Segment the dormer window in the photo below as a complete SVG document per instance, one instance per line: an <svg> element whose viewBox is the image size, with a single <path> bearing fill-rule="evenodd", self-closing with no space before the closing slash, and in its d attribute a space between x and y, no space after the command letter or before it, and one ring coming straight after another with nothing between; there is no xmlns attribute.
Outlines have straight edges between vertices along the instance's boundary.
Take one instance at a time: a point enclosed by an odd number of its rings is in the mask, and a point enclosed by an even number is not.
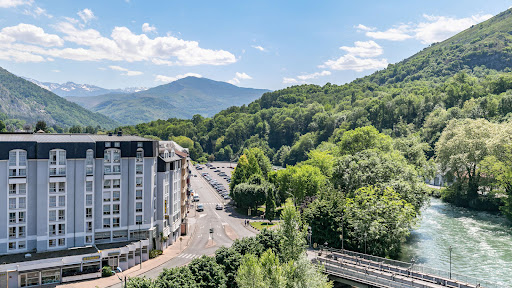
<svg viewBox="0 0 512 288"><path fill-rule="evenodd" d="M110 148L111 146L111 142L105 142L105 146L106 148Z"/></svg>
<svg viewBox="0 0 512 288"><path fill-rule="evenodd" d="M66 174L66 152L65 150L55 149L57 150L52 150L50 151L49 160L49 166L50 176L65 176Z"/></svg>
<svg viewBox="0 0 512 288"><path fill-rule="evenodd" d="M23 150L13 150L9 152L9 177L25 177L26 175L27 157L27 152Z"/></svg>
<svg viewBox="0 0 512 288"><path fill-rule="evenodd" d="M169 153L166 149L164 152L164 157L165 159L169 158Z"/></svg>

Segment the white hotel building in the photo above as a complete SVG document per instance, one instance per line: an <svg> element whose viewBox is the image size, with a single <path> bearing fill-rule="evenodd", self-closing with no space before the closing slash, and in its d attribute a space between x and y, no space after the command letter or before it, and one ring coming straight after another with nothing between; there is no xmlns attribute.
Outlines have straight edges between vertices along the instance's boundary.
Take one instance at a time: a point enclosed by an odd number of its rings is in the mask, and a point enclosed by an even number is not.
<svg viewBox="0 0 512 288"><path fill-rule="evenodd" d="M124 270L148 259L150 250L164 248L180 236L181 214L180 197L181 157L176 155L173 150L159 149L159 141L134 136L110 135L20 133L14 134L0 134L0 287L30 287L100 277L99 270L102 266L120 267Z"/></svg>

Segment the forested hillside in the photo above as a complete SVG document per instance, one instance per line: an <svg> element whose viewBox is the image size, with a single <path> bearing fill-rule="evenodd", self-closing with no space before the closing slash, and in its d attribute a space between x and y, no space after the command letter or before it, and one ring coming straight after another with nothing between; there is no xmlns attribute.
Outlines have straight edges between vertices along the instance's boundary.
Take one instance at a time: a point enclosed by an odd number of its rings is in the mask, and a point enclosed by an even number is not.
<svg viewBox="0 0 512 288"><path fill-rule="evenodd" d="M191 120L167 119L122 128L128 132L143 135L152 135L165 139L181 136L191 138L184 144L192 149L193 158L198 159L206 153L210 155L210 159L227 160L238 157L245 148L260 147L275 164L291 165L307 159L307 153L320 145L335 142L347 130L370 125L395 138L404 137L414 134L422 141L429 144L428 156L433 156L435 144L449 121L453 119L469 118L473 119L482 118L500 122L509 119L512 109L512 74L509 67L512 63L511 53L512 10L508 10L482 23L476 25L441 43L434 44L413 56L388 68L345 85L300 85L265 94L259 99L246 106L228 108L208 119L197 115Z"/></svg>
<svg viewBox="0 0 512 288"><path fill-rule="evenodd" d="M61 127L70 127L75 125L111 128L116 126L116 122L101 114L92 112L74 103L72 103L41 87L28 81L16 76L4 69L0 68L0 113L5 114L7 119L17 119L34 125L39 120L45 121L50 126L57 125Z"/></svg>

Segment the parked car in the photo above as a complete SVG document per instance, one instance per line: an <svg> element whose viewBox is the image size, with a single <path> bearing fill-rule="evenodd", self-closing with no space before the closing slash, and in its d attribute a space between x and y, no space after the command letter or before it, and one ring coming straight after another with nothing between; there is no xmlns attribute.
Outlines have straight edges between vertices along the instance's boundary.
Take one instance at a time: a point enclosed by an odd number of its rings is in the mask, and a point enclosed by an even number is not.
<svg viewBox="0 0 512 288"><path fill-rule="evenodd" d="M204 211L204 206L202 204L198 204L196 210L196 211L200 212Z"/></svg>
<svg viewBox="0 0 512 288"><path fill-rule="evenodd" d="M216 210L223 210L223 206L221 204L217 204L216 206Z"/></svg>
<svg viewBox="0 0 512 288"><path fill-rule="evenodd" d="M221 172L221 171L217 169L213 171L215 172L218 173L216 172Z"/></svg>
<svg viewBox="0 0 512 288"><path fill-rule="evenodd" d="M198 202L200 200L198 195L195 195L193 198L193 202Z"/></svg>
<svg viewBox="0 0 512 288"><path fill-rule="evenodd" d="M229 195L224 195L223 198L224 199L226 200L231 199Z"/></svg>

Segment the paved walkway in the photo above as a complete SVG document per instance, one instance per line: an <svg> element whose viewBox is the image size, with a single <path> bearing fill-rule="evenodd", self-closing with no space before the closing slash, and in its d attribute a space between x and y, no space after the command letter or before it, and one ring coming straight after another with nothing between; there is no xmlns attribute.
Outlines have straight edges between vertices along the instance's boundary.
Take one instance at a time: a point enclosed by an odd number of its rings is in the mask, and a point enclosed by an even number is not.
<svg viewBox="0 0 512 288"><path fill-rule="evenodd" d="M154 269L164 264L177 256L188 247L190 240L194 235L195 227L195 223L190 223L189 226L191 233L186 236L182 236L183 240L180 248L180 241L178 240L163 251L163 254L156 258L148 260L142 263L142 270L138 264L122 273L116 274L123 278L125 276L128 278L135 277ZM120 283L119 278L115 275L107 278L101 278L93 280L63 284L55 286L61 288L103 288L112 286ZM189 221L195 222L195 219L189 217Z"/></svg>

